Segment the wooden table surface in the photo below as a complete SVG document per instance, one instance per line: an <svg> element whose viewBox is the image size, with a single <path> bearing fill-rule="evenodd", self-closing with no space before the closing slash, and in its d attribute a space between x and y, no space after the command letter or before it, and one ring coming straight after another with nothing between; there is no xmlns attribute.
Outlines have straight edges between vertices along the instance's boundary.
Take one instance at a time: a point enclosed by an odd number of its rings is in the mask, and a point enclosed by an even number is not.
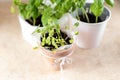
<svg viewBox="0 0 120 80"><path fill-rule="evenodd" d="M47 70L47 67L50 67L44 65L44 62L41 55L37 50L33 50L30 44L23 40L21 33L20 25L18 19L17 14L11 14L10 12L10 8L11 2L0 2L0 80L60 80L60 76L61 77L60 71L55 71L55 72ZM110 8L112 13L112 16L108 24L104 34L103 38L99 47L92 49L87 49L89 50L78 48L77 45L74 54L71 55L72 63L72 64L67 65L67 67L68 68L64 69L62 77L63 77L63 80L120 80L120 2L116 1L114 8Z"/></svg>

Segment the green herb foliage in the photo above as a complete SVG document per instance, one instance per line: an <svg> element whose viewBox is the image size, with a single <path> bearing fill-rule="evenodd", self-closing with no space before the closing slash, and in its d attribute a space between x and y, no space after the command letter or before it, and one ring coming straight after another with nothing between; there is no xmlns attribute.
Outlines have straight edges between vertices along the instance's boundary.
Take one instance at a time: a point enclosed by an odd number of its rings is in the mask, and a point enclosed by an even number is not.
<svg viewBox="0 0 120 80"><path fill-rule="evenodd" d="M69 2L71 5L72 3L72 2L68 0L51 0L52 4L56 4L53 8L52 5L51 5L44 7L44 10L42 14L42 20L41 18L42 22L42 23L44 27L41 31L38 27L35 32L40 33L42 36L41 40L41 44L43 47L48 46L46 47L51 47L53 48L49 50L53 50L59 48L61 46L67 45L68 44L73 42L73 41L72 37L70 40L68 36L66 36L64 37L62 33L63 33L60 29L60 25L58 23L59 19L66 13L70 12L71 8L70 4L68 7ZM67 40L69 40L69 43L68 42Z"/></svg>
<svg viewBox="0 0 120 80"><path fill-rule="evenodd" d="M13 0L13 4L11 8L11 12L15 12L14 7L16 7L16 5L18 9L20 14L24 19L28 19L29 21L33 23L34 26L36 22L36 20L40 15L42 15L44 8L45 5L41 2L44 0L29 0L28 3L24 3L20 0Z"/></svg>
<svg viewBox="0 0 120 80"><path fill-rule="evenodd" d="M90 9L92 12L96 17L96 24L98 20L98 17L103 13L104 7L104 2L105 2L112 7L113 7L114 3L114 0L94 0L94 2L91 6Z"/></svg>
<svg viewBox="0 0 120 80"><path fill-rule="evenodd" d="M96 23L98 21L98 17L102 14L104 8L103 4L104 6L103 1L104 0L94 0L94 2L91 6L90 8L92 12L93 12L96 17Z"/></svg>
<svg viewBox="0 0 120 80"><path fill-rule="evenodd" d="M52 50L56 49L61 46L67 45L67 43L65 39L64 37L63 39L63 37L60 30L60 25L58 23L59 18L62 17L63 14L65 14L65 12L61 13L60 11L55 11L55 9L52 9L51 6L49 6L44 10L42 18L42 22L44 26L45 27L41 30L40 34L42 35L42 39L41 42L42 46L47 46L45 45L49 46L53 46L52 47L51 51ZM55 15L58 14L60 15Z"/></svg>
<svg viewBox="0 0 120 80"><path fill-rule="evenodd" d="M43 30L40 32L42 35L42 46L48 45L52 45L54 48L52 49L56 49L61 46L68 44L65 39L62 35L60 29L60 27L58 23L58 20L66 13L74 11L76 8L83 7L84 3L85 5L85 0L70 0L72 1L66 0L51 0L52 4L56 4L55 5L53 8L52 5L46 7L43 13L42 18L42 22L44 26ZM69 42L72 43L73 41L73 39L70 39ZM76 23L75 27L76 25L76 28L79 24L80 23ZM74 33L77 35L78 33L79 32ZM68 38L67 36L66 39ZM67 27L66 29L68 29Z"/></svg>
<svg viewBox="0 0 120 80"><path fill-rule="evenodd" d="M105 0L106 3L112 7L114 6L114 0Z"/></svg>

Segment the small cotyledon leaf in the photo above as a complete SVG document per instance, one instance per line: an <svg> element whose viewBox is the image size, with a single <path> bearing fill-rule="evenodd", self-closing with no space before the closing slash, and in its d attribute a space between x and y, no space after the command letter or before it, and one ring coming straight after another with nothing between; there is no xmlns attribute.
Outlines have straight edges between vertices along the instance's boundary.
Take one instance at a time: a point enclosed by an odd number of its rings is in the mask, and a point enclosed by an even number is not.
<svg viewBox="0 0 120 80"><path fill-rule="evenodd" d="M75 40L71 39L68 41L72 44L74 41Z"/></svg>
<svg viewBox="0 0 120 80"><path fill-rule="evenodd" d="M15 10L13 6L12 5L10 9L11 13L15 13Z"/></svg>
<svg viewBox="0 0 120 80"><path fill-rule="evenodd" d="M76 27L80 26L79 25L79 22L77 22L73 25Z"/></svg>
<svg viewBox="0 0 120 80"><path fill-rule="evenodd" d="M65 29L69 29L69 27L67 26L65 26Z"/></svg>
<svg viewBox="0 0 120 80"><path fill-rule="evenodd" d="M33 51L34 50L38 49L38 47L33 47Z"/></svg>
<svg viewBox="0 0 120 80"><path fill-rule="evenodd" d="M78 35L80 33L77 31L75 31L75 35Z"/></svg>

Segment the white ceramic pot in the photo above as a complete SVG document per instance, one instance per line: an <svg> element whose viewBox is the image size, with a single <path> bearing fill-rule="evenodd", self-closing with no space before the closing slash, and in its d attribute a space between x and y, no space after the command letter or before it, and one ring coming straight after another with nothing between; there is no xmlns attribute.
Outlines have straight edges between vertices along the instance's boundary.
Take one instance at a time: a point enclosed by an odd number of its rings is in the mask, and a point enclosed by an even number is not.
<svg viewBox="0 0 120 80"><path fill-rule="evenodd" d="M71 18L71 23L70 21L71 25L74 25L75 22L79 22L79 28L78 26L79 34L78 36L77 34L77 39L76 44L81 48L93 48L97 47L100 43L102 37L104 33L107 23L111 16L111 15L110 11L106 8L105 7L103 14L105 16L102 16L106 18L105 19L103 22L95 23L88 23L80 21L78 21L78 20L72 17ZM73 15L75 18L76 14L76 13L73 13Z"/></svg>
<svg viewBox="0 0 120 80"><path fill-rule="evenodd" d="M29 43L34 47L38 46L38 45L40 41L38 40L40 40L38 36L37 38L36 35L32 34L37 27L35 26L30 25L29 23L24 20L21 16L18 16L21 27L23 39L27 41Z"/></svg>

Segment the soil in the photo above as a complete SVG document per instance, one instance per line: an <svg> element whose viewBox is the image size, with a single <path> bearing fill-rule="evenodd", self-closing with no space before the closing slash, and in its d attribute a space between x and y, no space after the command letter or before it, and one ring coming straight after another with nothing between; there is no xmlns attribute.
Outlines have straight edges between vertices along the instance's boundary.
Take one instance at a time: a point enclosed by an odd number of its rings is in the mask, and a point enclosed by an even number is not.
<svg viewBox="0 0 120 80"><path fill-rule="evenodd" d="M39 16L36 20L35 26L39 26L37 25L43 26L41 19L42 16ZM27 19L26 21L32 25L33 25L33 18L31 18L32 22L31 21Z"/></svg>
<svg viewBox="0 0 120 80"><path fill-rule="evenodd" d="M66 45L71 44L69 41L71 40L71 38L67 36L68 35L64 32L60 31L62 38L66 41ZM42 47L44 47L49 50L54 50L56 48L52 45L48 45L46 44ZM54 36L56 39L58 37L56 33L55 32ZM47 38L49 34L47 32L46 34L46 38ZM39 40L42 40L42 36L41 39ZM60 47L60 46L59 45L59 47Z"/></svg>
<svg viewBox="0 0 120 80"><path fill-rule="evenodd" d="M90 23L95 23L96 18L93 14L87 13ZM81 15L79 15L80 19L80 21L87 22L87 20L85 16ZM98 17L98 22L96 23L102 22L103 21L101 17Z"/></svg>

